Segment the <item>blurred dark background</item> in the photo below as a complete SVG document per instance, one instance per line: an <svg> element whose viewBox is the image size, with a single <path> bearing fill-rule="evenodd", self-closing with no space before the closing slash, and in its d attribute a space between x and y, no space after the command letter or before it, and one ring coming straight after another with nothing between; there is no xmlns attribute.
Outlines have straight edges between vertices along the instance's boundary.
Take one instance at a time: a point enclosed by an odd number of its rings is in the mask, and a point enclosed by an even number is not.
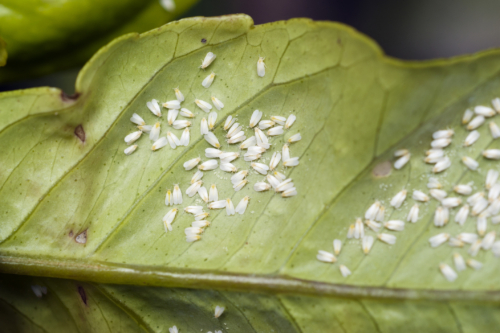
<svg viewBox="0 0 500 333"><path fill-rule="evenodd" d="M388 55L402 59L419 60L448 57L475 52L486 49L500 46L500 0L251 0L199 0L201 1L184 16L215 16L236 13L244 13L252 16L256 24L298 17L306 17L318 20L338 21L354 27L375 40ZM0 91L48 85L61 88L70 95L74 90L74 82L79 69L73 69L26 81L0 85Z"/></svg>

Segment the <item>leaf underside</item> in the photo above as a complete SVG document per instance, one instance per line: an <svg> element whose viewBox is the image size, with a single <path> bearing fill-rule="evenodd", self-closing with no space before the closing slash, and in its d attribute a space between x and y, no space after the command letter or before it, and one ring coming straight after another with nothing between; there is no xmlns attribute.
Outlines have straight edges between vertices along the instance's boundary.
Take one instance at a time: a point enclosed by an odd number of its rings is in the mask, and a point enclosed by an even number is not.
<svg viewBox="0 0 500 333"><path fill-rule="evenodd" d="M427 62L403 62L385 57L373 42L344 25L300 19L255 26L247 15L184 19L141 35L124 35L99 51L81 72L77 81L77 99L64 98L57 89L43 88L0 94L0 164L0 198L1 206L0 251L2 272L80 279L106 283L151 284L165 286L251 290L408 299L485 300L498 301L497 258L483 250L476 258L485 264L481 271L466 270L451 284L438 271L439 262L450 263L453 250L466 254L466 249L430 248L427 239L440 231L431 223L436 200L422 205L419 222L406 225L405 232L389 232L398 236L395 246L376 242L369 256L362 253L359 240L345 240L347 229L377 198L387 206L386 219L405 219L413 200L408 198L401 209L389 208L388 200L403 188L424 190L431 167L421 160L435 130L448 127L455 130L454 144L448 150L454 162L451 168L438 176L448 190L457 182L482 184L488 168L498 168L494 162L480 159L480 171L470 173L459 161L463 153L461 143L467 134L459 122L466 107L489 103L499 90L500 53L496 50L451 60ZM214 133L221 139L225 133L222 127L227 115L236 116L249 136L246 126L254 109L260 109L265 116L296 114L298 120L286 134L273 139L271 151L278 150L290 135L300 132L303 139L290 147L293 156L300 156L300 166L281 171L292 177L299 195L284 199L270 191L256 194L252 184L265 178L251 172L248 186L234 193L227 174L220 171L206 172L202 180L207 187L216 182L221 199L230 197L235 204L248 194L251 202L244 216L226 216L225 211L211 211L210 225L199 242L186 243L183 230L194 220L191 215L180 213L173 224L173 232L165 233L161 220L169 208L164 203L166 191L179 183L184 193L194 171L184 171L183 162L201 155L209 145L200 136L199 121L206 115L194 105L194 99L208 100L215 95L226 105L219 113ZM135 111L150 124L158 120L145 106L153 97L163 102L173 98L177 86L187 98L182 105L195 113L189 146L151 152L148 137L140 138L138 151L126 157L123 138L135 129L129 119ZM407 148L413 153L409 164L385 177L373 177L372 168L390 159L396 148ZM337 264L324 264L315 259L318 249L330 251L334 237L345 242ZM482 138L466 152L476 159L483 149L500 145L492 141L486 126L481 127ZM476 229L472 218L464 227L450 222L444 229L451 234ZM206 72L198 67L208 50L218 55ZM265 56L266 74L262 79L256 75L257 57ZM212 71L218 75L209 90L200 85L203 79ZM353 273L346 279L340 274L338 263L347 265ZM86 230L86 244L77 243L74 238ZM185 195L183 207L201 202ZM228 145L221 140L224 151L238 151L237 145ZM245 170L249 165L240 158L233 163ZM74 134L80 125L86 139ZM167 128L165 110L161 129ZM270 151L263 161L269 163Z"/></svg>
<svg viewBox="0 0 500 333"><path fill-rule="evenodd" d="M67 280L3 275L0 281L0 316L4 331L19 332L168 332L168 327L176 326L180 332L203 332L220 330L224 332L349 332L400 332L404 328L405 332L484 332L499 326L498 305L486 303L453 301L403 301L371 299L323 298L283 294L257 294L223 291L99 284ZM47 294L38 299L30 288L37 285L47 287ZM226 309L220 318L214 318L214 310L217 305Z"/></svg>

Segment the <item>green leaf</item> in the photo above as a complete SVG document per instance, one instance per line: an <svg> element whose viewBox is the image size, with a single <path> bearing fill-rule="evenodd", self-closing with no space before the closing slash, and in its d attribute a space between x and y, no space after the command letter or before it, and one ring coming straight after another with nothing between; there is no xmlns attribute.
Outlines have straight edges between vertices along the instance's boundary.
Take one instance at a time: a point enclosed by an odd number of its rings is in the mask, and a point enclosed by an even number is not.
<svg viewBox="0 0 500 333"><path fill-rule="evenodd" d="M404 232L395 232L398 241L392 246L377 241L369 255L363 255L359 240L345 240L348 227L378 198L387 206L386 219L405 219L413 200L409 197L402 208L394 211L387 203L401 188L425 190L431 167L421 161L434 130L449 127L455 130L454 144L448 149L454 165L439 177L448 191L456 183L474 180L479 190L493 161L481 160L480 172L468 172L459 160L464 153L476 158L486 146L497 147L500 143L491 141L487 126L480 127L481 139L467 150L460 146L467 133L459 124L463 111L470 106L489 103L499 90L500 53L496 50L450 60L418 63L387 59L369 39L340 24L299 19L255 26L249 16L239 15L214 18L195 18L178 21L142 35L128 34L107 45L86 65L77 80L78 98L66 99L58 90L44 88L1 94L0 198L1 206L0 251L3 272L84 279L99 282L304 293L316 293L360 297L369 295L409 299L478 299L498 301L497 258L484 250L475 258L485 264L482 270L466 269L453 284L444 279L437 266L442 262L452 265L452 252L458 251L468 258L467 248L429 247L428 238L444 230L454 235L464 230L475 230L475 220L471 218L463 228L453 222L441 230L432 225L436 200L422 205L419 223L407 223ZM293 179L299 195L285 200L271 191L256 193L252 184L265 178L251 171L249 185L234 193L227 175L219 170L204 173L204 185L217 184L221 198L231 197L235 205L247 194L252 199L244 216L226 216L225 211L211 211L211 225L197 243L187 243L183 234L194 218L183 212L176 217L172 232L165 233L161 218L171 209L164 204L166 191L179 183L184 193L194 172L183 170L184 161L202 155L209 145L200 136L199 122L206 115L195 106L194 99L210 100L211 95L220 98L226 106L218 114L215 132L226 151L238 151L238 147L224 143L222 125L229 114L237 117L249 137L251 132L246 127L255 108L264 112L264 120L274 115L297 114L297 121L285 135L274 138L264 161L291 135L300 132L303 140L291 145L291 156L300 156L300 166L282 171ZM189 146L152 152L149 138L140 138L138 151L126 157L123 137L135 129L129 118L136 111L150 124L158 120L145 106L153 97L161 101L174 100L174 88L178 86L187 98L182 106L196 112ZM390 159L396 148L409 148L413 155L410 164L386 177L373 177L372 168ZM332 251L332 239L340 238L345 243L336 265L316 261L317 250ZM208 50L218 55L207 71L197 68ZM258 78L255 67L259 55L265 57L266 75ZM209 90L201 87L202 80L213 70L218 75ZM339 271L339 264L347 265L353 274L345 279ZM241 157L234 164L242 170L250 167ZM201 201L184 195L184 207ZM85 245L74 240L85 231L87 236ZM161 121L163 136L167 131L166 114Z"/></svg>
<svg viewBox="0 0 500 333"><path fill-rule="evenodd" d="M498 326L498 306L473 302L451 301L402 301L361 298L356 300L336 297L323 297L242 293L237 292L96 284L67 280L43 278L17 277L4 275L0 281L0 315L5 331L16 332L168 332L168 328L175 325L181 332L203 332L220 330L228 332L401 332L402 327L408 332L484 332ZM30 286L44 286L48 293L37 299ZM214 310L217 305L226 309L220 318L214 318Z"/></svg>
<svg viewBox="0 0 500 333"><path fill-rule="evenodd" d="M0 7L0 35L5 40L10 59L8 66L0 71L0 82L20 79L25 77L43 75L57 70L82 65L101 47L117 37L130 32L143 32L171 21L182 14L194 4L197 0L174 0L176 6L174 12L169 12L161 7L159 0L136 1L132 0L119 1L111 0L66 0L55 3L36 0L23 1L10 0L3 1Z"/></svg>

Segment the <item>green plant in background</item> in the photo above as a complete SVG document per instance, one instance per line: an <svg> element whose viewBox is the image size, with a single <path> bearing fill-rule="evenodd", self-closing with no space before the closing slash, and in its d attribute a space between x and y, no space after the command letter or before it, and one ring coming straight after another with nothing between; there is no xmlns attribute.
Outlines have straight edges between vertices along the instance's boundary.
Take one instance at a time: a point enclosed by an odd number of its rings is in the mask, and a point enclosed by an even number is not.
<svg viewBox="0 0 500 333"><path fill-rule="evenodd" d="M126 34L100 50L83 68L76 83L77 97L68 99L58 89L42 88L0 94L1 186L0 268L1 272L82 280L91 282L3 276L0 297L7 316L17 318L15 324L47 331L67 330L100 331L123 325L123 330L165 331L175 324L182 332L216 330L246 332L401 331L480 332L498 325L498 260L491 251L482 250L475 256L469 255L467 247L429 246L429 238L443 231L452 235L476 230L475 217L462 226L452 220L457 209L450 208L450 221L443 229L434 226L434 213L439 202L433 199L421 205L417 223L406 222L404 231L379 231L398 237L393 246L377 240L365 255L360 239L346 239L349 227L378 198L386 207L385 220L407 220L412 190L425 190L432 174L450 194L454 184L473 182L480 192L488 169L496 168L497 162L479 158L483 150L498 147L485 125L477 129L481 138L467 149L461 146L469 132L461 126L464 109L490 102L499 92L500 53L496 50L445 61L405 62L387 58L373 42L345 25L300 19L255 26L249 16L235 15L226 17L185 19L142 34ZM244 215L228 216L224 210L208 210L197 194L191 198L185 194L196 169L186 171L183 163L199 156L205 162L205 149L212 147L200 133L201 119L209 116L196 105L195 100L210 101L215 96L224 103L212 128L224 151L246 154L238 145L225 143L227 116L236 118L247 138L255 132L247 127L255 110L263 111L263 119L294 114L298 120L283 134L270 139L271 147L258 162L268 164L272 153L280 150L291 136L300 132L302 140L290 144L290 154L299 158L299 166L277 169L292 179L298 194L287 199L272 191L256 192L253 185L267 178L253 171L246 177L250 183L235 193L228 173L218 170L203 172L203 185L217 184L219 199L231 198L235 206L245 195L251 198ZM194 118L176 118L191 121L189 145L173 149L168 145L154 152L146 132L136 143L139 148L130 155L124 154L125 136L137 129L130 119L135 112L151 125L160 122L162 137L169 131L180 137L184 130L168 126L167 108L160 119L145 106L154 98L162 102L175 100L174 88L179 88L185 99L181 105L196 114ZM434 131L446 128L454 129L453 144L445 150L453 165L435 176L423 161ZM210 223L197 242L186 242L185 231L195 218L182 210L189 205L203 205ZM453 252L482 262L482 269L460 271L456 280L449 282L439 271L441 262L453 267ZM178 183L184 196L171 231L165 232L162 217L174 207L165 207L165 196ZM335 264L317 261L318 249L333 252L332 239L340 239L343 245ZM399 170L392 169L393 153L402 147L411 151L410 162ZM388 202L403 188L410 192L401 208L393 209ZM459 159L465 154L479 160L479 171L468 171ZM36 284L48 287L48 293L36 301L28 287ZM218 56L206 70L198 68L209 51ZM253 170L242 155L232 163L240 170ZM265 76L257 76L257 60L265 56ZM220 320L212 318L216 304L227 308ZM208 89L201 83L212 71L217 75ZM340 264L349 267L352 275L342 276ZM365 235L378 235L365 226Z"/></svg>
<svg viewBox="0 0 500 333"><path fill-rule="evenodd" d="M6 43L6 48L9 58L8 66L0 70L0 82L10 81L47 74L54 71L82 65L101 47L120 35L131 32L143 32L166 23L181 15L194 4L197 0L177 0L169 11L162 7L158 0L146 0L142 1L130 0L121 1L109 0L77 0L51 1L29 0L24 1L10 0L5 0L0 3L0 35Z"/></svg>

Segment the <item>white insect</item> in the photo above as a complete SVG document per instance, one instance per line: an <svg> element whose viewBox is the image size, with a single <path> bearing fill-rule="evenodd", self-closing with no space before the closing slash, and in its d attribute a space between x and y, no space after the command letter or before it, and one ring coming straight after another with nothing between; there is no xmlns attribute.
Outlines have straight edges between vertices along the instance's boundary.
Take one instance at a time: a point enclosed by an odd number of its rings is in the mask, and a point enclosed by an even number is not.
<svg viewBox="0 0 500 333"><path fill-rule="evenodd" d="M234 160L239 157L239 153L233 152L223 152L219 157L222 163L228 163Z"/></svg>
<svg viewBox="0 0 500 333"><path fill-rule="evenodd" d="M395 207L396 209L400 207L405 200L406 199L407 191L405 190L401 190L403 191L398 192L391 200L390 202L391 206Z"/></svg>
<svg viewBox="0 0 500 333"><path fill-rule="evenodd" d="M364 254L368 254L370 251L372 247L374 242L374 238L371 236L364 236L362 240L362 247Z"/></svg>
<svg viewBox="0 0 500 333"><path fill-rule="evenodd" d="M234 123L236 119L231 116L228 116L226 119L225 123L224 124L224 130L228 131L232 126Z"/></svg>
<svg viewBox="0 0 500 333"><path fill-rule="evenodd" d="M148 101L146 104L149 109L152 113L158 117L161 117L162 115L160 106L157 100L156 99L152 99L152 101Z"/></svg>
<svg viewBox="0 0 500 333"><path fill-rule="evenodd" d="M218 149L212 148L206 148L205 151L205 156L208 158L219 158L220 156L223 152Z"/></svg>
<svg viewBox="0 0 500 333"><path fill-rule="evenodd" d="M160 0L160 5L168 12L174 12L176 7L174 0ZM176 326L171 327L173 328L169 328L170 332L171 333L178 333Z"/></svg>
<svg viewBox="0 0 500 333"><path fill-rule="evenodd" d="M439 173L447 169L451 166L451 161L447 156L443 158L443 159L436 163L432 170L433 173Z"/></svg>
<svg viewBox="0 0 500 333"><path fill-rule="evenodd" d="M268 174L266 177L267 180L271 186L275 189L279 186L280 182L277 178L273 176Z"/></svg>
<svg viewBox="0 0 500 333"><path fill-rule="evenodd" d="M500 129L498 125L494 122L492 120L489 124L489 128L492 136L495 140L496 139L500 137Z"/></svg>
<svg viewBox="0 0 500 333"><path fill-rule="evenodd" d="M398 170L405 166L409 161L411 157L411 155L409 154L405 154L394 162L394 168Z"/></svg>
<svg viewBox="0 0 500 333"><path fill-rule="evenodd" d="M266 191L270 189L271 187L272 186L264 182L258 182L254 184L254 190L258 192Z"/></svg>
<svg viewBox="0 0 500 333"><path fill-rule="evenodd" d="M283 161L290 159L290 153L288 144L284 144L286 145L283 145L282 152L282 157Z"/></svg>
<svg viewBox="0 0 500 333"><path fill-rule="evenodd" d="M185 100L184 96L180 90L178 89L180 88L174 88L174 92L176 97L179 102L183 102Z"/></svg>
<svg viewBox="0 0 500 333"><path fill-rule="evenodd" d="M278 127L274 127L267 131L267 135L270 136L275 136L280 135L284 133L283 126L276 126Z"/></svg>
<svg viewBox="0 0 500 333"><path fill-rule="evenodd" d="M268 170L269 172L269 167L266 165L262 163L253 162L252 164L251 162L251 166L254 170L263 175L267 175Z"/></svg>
<svg viewBox="0 0 500 333"><path fill-rule="evenodd" d="M228 138L230 138L235 135L240 131L241 131L242 127L239 123L234 123L228 131L227 135L225 136Z"/></svg>
<svg viewBox="0 0 500 333"><path fill-rule="evenodd" d="M175 218L178 211L178 209L176 208L172 208L163 218L165 232L172 231L172 227L171 225L173 222Z"/></svg>
<svg viewBox="0 0 500 333"><path fill-rule="evenodd" d="M428 181L427 187L430 189L438 189L442 188L442 186L438 180L436 178L430 177Z"/></svg>
<svg viewBox="0 0 500 333"><path fill-rule="evenodd" d="M137 131L127 135L124 139L125 143L128 145L130 145L136 141L140 138L143 132L141 131Z"/></svg>
<svg viewBox="0 0 500 333"><path fill-rule="evenodd" d="M281 153L279 152L274 152L271 158L269 165L269 169L272 170L273 170L278 166L281 159Z"/></svg>
<svg viewBox="0 0 500 333"><path fill-rule="evenodd" d="M480 214L481 213L486 209L489 203L485 198L482 197L478 199L476 203L472 206L471 215L475 216Z"/></svg>
<svg viewBox="0 0 500 333"><path fill-rule="evenodd" d="M128 147L124 150L124 153L127 155L131 155L138 147L138 145L132 145Z"/></svg>
<svg viewBox="0 0 500 333"><path fill-rule="evenodd" d="M137 128L141 131L145 133L149 133L151 131L152 127L152 125L140 125L142 126L137 126Z"/></svg>
<svg viewBox="0 0 500 333"><path fill-rule="evenodd" d="M197 241L201 239L201 236L197 235L186 235L186 241L189 242L193 242Z"/></svg>
<svg viewBox="0 0 500 333"><path fill-rule="evenodd" d="M198 165L200 163L201 159L198 157L196 158L194 158L185 162L183 165L186 171L188 171L192 169Z"/></svg>
<svg viewBox="0 0 500 333"><path fill-rule="evenodd" d="M185 108L181 108L180 113L181 116L189 118L194 118L195 116L191 111Z"/></svg>
<svg viewBox="0 0 500 333"><path fill-rule="evenodd" d="M169 190L167 190L167 192L165 200L165 204L166 206L170 206L173 205L173 199L172 192Z"/></svg>
<svg viewBox="0 0 500 333"><path fill-rule="evenodd" d="M434 149L441 149L446 147L451 144L451 141L453 141L449 138L440 138L442 139L437 139L432 141L431 143L431 147Z"/></svg>
<svg viewBox="0 0 500 333"><path fill-rule="evenodd" d="M489 149L482 152L483 156L489 159L499 160L500 158L500 149Z"/></svg>
<svg viewBox="0 0 500 333"><path fill-rule="evenodd" d="M439 266L440 270L443 275L449 282L453 282L458 276L456 272L448 265L443 263L442 262Z"/></svg>
<svg viewBox="0 0 500 333"><path fill-rule="evenodd" d="M339 268L341 273L343 277L347 277L347 276L351 275L351 271L344 265L340 265Z"/></svg>
<svg viewBox="0 0 500 333"><path fill-rule="evenodd" d="M243 131L239 131L239 132L235 134L229 139L226 141L230 144L233 144L241 142L245 140L246 138L245 134Z"/></svg>
<svg viewBox="0 0 500 333"><path fill-rule="evenodd" d="M202 86L206 88L209 88L212 84L214 80L216 74L213 72L207 76L202 82Z"/></svg>
<svg viewBox="0 0 500 333"><path fill-rule="evenodd" d="M281 193L281 196L284 198L295 196L298 194L296 188L294 187L291 188L286 190Z"/></svg>
<svg viewBox="0 0 500 333"><path fill-rule="evenodd" d="M196 221L192 222L191 226L197 228L204 228L210 226L210 222L206 220L202 220L200 221Z"/></svg>
<svg viewBox="0 0 500 333"><path fill-rule="evenodd" d="M423 192L418 190L414 190L412 197L413 199L417 201L426 202L430 200L428 196L424 193Z"/></svg>
<svg viewBox="0 0 500 333"><path fill-rule="evenodd" d="M211 98L213 104L217 109L218 110L222 110L220 109L224 108L224 104L217 98L213 96Z"/></svg>
<svg viewBox="0 0 500 333"><path fill-rule="evenodd" d="M433 139L449 138L453 136L454 135L454 131L450 129L445 129L447 130L439 130L433 133L432 138L433 136Z"/></svg>
<svg viewBox="0 0 500 333"><path fill-rule="evenodd" d="M283 161L283 166L286 167L294 167L298 165L299 165L299 157L294 157Z"/></svg>
<svg viewBox="0 0 500 333"><path fill-rule="evenodd" d="M216 56L214 53L210 52L208 52L201 64L200 68L204 69L206 68L215 60Z"/></svg>
<svg viewBox="0 0 500 333"><path fill-rule="evenodd" d="M482 268L483 264L478 261L474 259L468 259L466 262L468 266L474 269L474 270L478 270Z"/></svg>
<svg viewBox="0 0 500 333"><path fill-rule="evenodd" d="M364 226L361 219L358 218L355 223L354 226L354 235L353 235L355 239L360 239L364 237Z"/></svg>
<svg viewBox="0 0 500 333"><path fill-rule="evenodd" d="M468 198L467 201L470 205L474 205L480 200L484 198L484 192L477 192Z"/></svg>
<svg viewBox="0 0 500 333"><path fill-rule="evenodd" d="M389 234L383 233L381 233L377 235L377 238L382 241L386 243L391 245L395 244L396 240L396 236Z"/></svg>
<svg viewBox="0 0 500 333"><path fill-rule="evenodd" d="M472 192L472 188L470 185L466 184L459 184L455 186L453 188L456 193L463 195L470 195Z"/></svg>
<svg viewBox="0 0 500 333"><path fill-rule="evenodd" d="M209 199L208 193L207 189L203 186L202 186L198 189L198 193L201 199L206 203L208 203Z"/></svg>
<svg viewBox="0 0 500 333"><path fill-rule="evenodd" d="M255 110L252 114L251 119L250 117L250 122L249 126L250 128L254 128L260 121L262 117L262 112L258 110Z"/></svg>
<svg viewBox="0 0 500 333"><path fill-rule="evenodd" d="M480 236L484 236L486 232L487 226L487 218L485 215L481 214L482 215L479 215L477 219L476 224L477 231Z"/></svg>
<svg viewBox="0 0 500 333"><path fill-rule="evenodd" d="M243 215L245 212L249 202L250 198L251 197L245 196L238 204L235 209L235 212L241 215Z"/></svg>
<svg viewBox="0 0 500 333"><path fill-rule="evenodd" d="M485 117L491 117L495 115L497 113L492 108L485 106L483 106L479 105L481 106L477 106L474 108L474 112L478 115L481 115Z"/></svg>
<svg viewBox="0 0 500 333"><path fill-rule="evenodd" d="M190 137L190 132L189 128L185 128L183 132L179 141L181 146L187 146L189 145Z"/></svg>
<svg viewBox="0 0 500 333"><path fill-rule="evenodd" d="M419 213L419 208L418 204L414 204L416 205L413 205L409 212L407 217L407 221L410 222L414 223L418 221Z"/></svg>
<svg viewBox="0 0 500 333"><path fill-rule="evenodd" d="M208 134L204 135L205 140L210 144L216 148L220 148L221 146L217 138L214 133L210 132Z"/></svg>
<svg viewBox="0 0 500 333"><path fill-rule="evenodd" d="M217 318L218 318L224 313L225 309L225 307L222 307L217 305L215 309L214 317Z"/></svg>
<svg viewBox="0 0 500 333"><path fill-rule="evenodd" d="M271 116L271 120L280 125L285 125L286 119L285 117L279 116Z"/></svg>
<svg viewBox="0 0 500 333"><path fill-rule="evenodd" d="M202 101L204 100L195 99L195 104L202 110L207 113L209 113L212 108L212 104L211 106L208 102Z"/></svg>
<svg viewBox="0 0 500 333"><path fill-rule="evenodd" d="M180 141L175 134L169 131L167 133L167 138L168 142L170 145L172 149L176 149L177 146L180 146Z"/></svg>
<svg viewBox="0 0 500 333"><path fill-rule="evenodd" d="M204 174L199 170L198 169L191 179L191 182L189 183L193 184L198 181L201 180Z"/></svg>
<svg viewBox="0 0 500 333"><path fill-rule="evenodd" d="M153 144L151 148L154 151L158 150L162 148L168 144L169 142L167 138L163 137L162 137L153 143Z"/></svg>
<svg viewBox="0 0 500 333"><path fill-rule="evenodd" d="M177 100L170 100L172 101L168 101L162 104L162 106L168 109L180 109L180 102Z"/></svg>
<svg viewBox="0 0 500 333"><path fill-rule="evenodd" d="M173 204L176 205L182 204L183 201L182 196L182 192L180 189L179 185L175 184L174 186L173 197Z"/></svg>
<svg viewBox="0 0 500 333"><path fill-rule="evenodd" d="M455 216L455 220L458 224L463 225L467 219L469 214L469 209L470 211L469 205L465 204L467 205L462 206Z"/></svg>
<svg viewBox="0 0 500 333"><path fill-rule="evenodd" d="M236 191L240 191L248 182L248 180L244 179L246 180L242 180L240 183L236 184L233 185L233 189Z"/></svg>
<svg viewBox="0 0 500 333"><path fill-rule="evenodd" d="M221 162L220 166L220 170L224 171L225 172L237 172L238 168L231 163L225 163Z"/></svg>
<svg viewBox="0 0 500 333"><path fill-rule="evenodd" d="M460 205L462 201L460 198L453 197L449 197L442 200L441 203L444 206L442 207L451 208L456 207Z"/></svg>
<svg viewBox="0 0 500 333"><path fill-rule="evenodd" d="M301 140L302 138L300 133L297 133L293 135L286 141L289 143L293 143Z"/></svg>
<svg viewBox="0 0 500 333"><path fill-rule="evenodd" d="M449 240L450 236L450 234L446 233L441 233L434 236L429 239L429 244L430 242L431 247L437 247L443 244Z"/></svg>
<svg viewBox="0 0 500 333"><path fill-rule="evenodd" d="M235 215L235 209L233 204L230 198L226 199L226 214L229 216Z"/></svg>
<svg viewBox="0 0 500 333"><path fill-rule="evenodd" d="M470 122L470 121L474 115L474 112L469 109L467 109L464 113L462 120L462 124L464 124L464 125Z"/></svg>
<svg viewBox="0 0 500 333"><path fill-rule="evenodd" d="M341 251L342 245L342 241L338 239L334 239L333 243L334 253L335 255L339 255Z"/></svg>
<svg viewBox="0 0 500 333"><path fill-rule="evenodd" d="M42 298L44 294L47 294L47 287L38 285L31 285L31 288L33 292L38 298Z"/></svg>
<svg viewBox="0 0 500 333"><path fill-rule="evenodd" d="M208 208L213 210L214 209L219 209L226 208L226 200L218 200L213 202L209 204L208 203Z"/></svg>
<svg viewBox="0 0 500 333"><path fill-rule="evenodd" d="M478 237L478 235L474 233L461 233L456 237L464 243L473 244L477 241Z"/></svg>
<svg viewBox="0 0 500 333"><path fill-rule="evenodd" d="M174 129L183 129L187 127L191 126L191 122L187 120L175 120L172 125Z"/></svg>
<svg viewBox="0 0 500 333"><path fill-rule="evenodd" d="M290 114L285 123L284 129L288 129L292 126L296 119L296 116L294 114Z"/></svg>
<svg viewBox="0 0 500 333"><path fill-rule="evenodd" d="M499 176L499 172L495 170L491 169L490 169L487 174L485 185L486 189L490 189L496 182Z"/></svg>
<svg viewBox="0 0 500 333"><path fill-rule="evenodd" d="M178 333L178 330L176 326L174 325L173 327L169 328L169 333ZM173 2L173 0L160 0L163 2Z"/></svg>
<svg viewBox="0 0 500 333"><path fill-rule="evenodd" d="M436 208L434 219L434 225L437 227L442 227L448 222L449 218L449 212L448 208L440 206Z"/></svg>
<svg viewBox="0 0 500 333"><path fill-rule="evenodd" d="M168 125L170 125L171 126L175 121L179 112L179 110L173 109L169 109L167 115L167 119Z"/></svg>
<svg viewBox="0 0 500 333"><path fill-rule="evenodd" d="M382 226L382 224L380 223L378 223L372 220L365 220L365 223L367 227L368 227L375 232L379 232Z"/></svg>
<svg viewBox="0 0 500 333"><path fill-rule="evenodd" d="M208 117L208 121L207 123L208 129L204 131L206 132L201 134L208 134L208 130L213 130L214 127L216 123L217 117L217 113L215 112L210 112ZM202 123L202 127L203 125L203 120L206 118L203 118Z"/></svg>
<svg viewBox="0 0 500 333"><path fill-rule="evenodd" d="M265 69L266 67L264 61L265 57L259 57L257 64L257 73L259 77L264 77L265 75Z"/></svg>
<svg viewBox="0 0 500 333"><path fill-rule="evenodd" d="M149 136L150 140L154 142L158 140L160 133L160 124L158 121L153 127L150 132Z"/></svg>
<svg viewBox="0 0 500 333"><path fill-rule="evenodd" d="M203 206L188 206L184 208L184 211L187 213L195 215L203 213Z"/></svg>
<svg viewBox="0 0 500 333"><path fill-rule="evenodd" d="M203 213L197 214L195 215L195 219L196 221L200 221L205 219L211 214L204 212Z"/></svg>
<svg viewBox="0 0 500 333"><path fill-rule="evenodd" d="M193 197L194 195L198 193L198 189L202 186L203 182L200 180L189 186L186 191L186 195L188 195L188 197Z"/></svg>
<svg viewBox="0 0 500 333"><path fill-rule="evenodd" d="M496 98L492 100L491 103L493 107L496 111L500 113L500 98Z"/></svg>
<svg viewBox="0 0 500 333"><path fill-rule="evenodd" d="M485 121L485 120L484 116L480 115L479 115L475 117L466 125L467 130L473 130L481 126Z"/></svg>
<svg viewBox="0 0 500 333"><path fill-rule="evenodd" d="M139 126L147 125L146 124L142 117L135 113L134 112L131 118L130 119L131 121Z"/></svg>
<svg viewBox="0 0 500 333"><path fill-rule="evenodd" d="M491 231L485 235L482 241L482 248L485 250L490 250L493 245L494 242L496 237L496 233L495 231Z"/></svg>
<svg viewBox="0 0 500 333"><path fill-rule="evenodd" d="M472 256L476 256L481 248L482 246L482 241L480 240L476 240L471 246L468 251L468 254Z"/></svg>
<svg viewBox="0 0 500 333"><path fill-rule="evenodd" d="M462 161L469 169L474 171L478 169L479 163L473 159L469 157L465 156L463 158L462 156Z"/></svg>
<svg viewBox="0 0 500 333"><path fill-rule="evenodd" d="M281 182L280 183L276 188L276 192L281 192L285 191L294 187L294 183L293 183L291 178L289 178Z"/></svg>
<svg viewBox="0 0 500 333"><path fill-rule="evenodd" d="M270 145L267 136L258 128L254 128L256 140L257 145L266 149L270 149Z"/></svg>
<svg viewBox="0 0 500 333"><path fill-rule="evenodd" d="M385 223L384 222L384 227L387 229L394 231L403 231L405 226L404 221L398 220L391 220Z"/></svg>
<svg viewBox="0 0 500 333"><path fill-rule="evenodd" d="M466 269L466 264L462 256L458 253L454 253L453 255L454 265L455 263L455 268L458 272L462 271Z"/></svg>
<svg viewBox="0 0 500 333"><path fill-rule="evenodd" d="M381 205L379 201L375 201L366 211L364 216L366 220L375 220L378 212L381 206Z"/></svg>
<svg viewBox="0 0 500 333"><path fill-rule="evenodd" d="M231 181L233 185L238 183L242 181L248 174L248 171L246 170L242 170L235 174L231 177Z"/></svg>
<svg viewBox="0 0 500 333"><path fill-rule="evenodd" d="M218 192L217 188L215 184L212 184L210 188L209 195L209 202L219 201L218 200Z"/></svg>
<svg viewBox="0 0 500 333"><path fill-rule="evenodd" d="M217 160L213 159L211 159L204 162L198 166L198 169L203 171L207 171L216 169L218 167L218 163Z"/></svg>
<svg viewBox="0 0 500 333"><path fill-rule="evenodd" d="M472 145L473 144L479 139L480 135L480 133L476 130L473 131L469 133L469 134L464 141L464 143L463 145L467 147Z"/></svg>
<svg viewBox="0 0 500 333"><path fill-rule="evenodd" d="M320 250L319 249L317 256L316 256L318 260L327 263L334 263L338 260L337 259L334 254L331 253L326 251Z"/></svg>

